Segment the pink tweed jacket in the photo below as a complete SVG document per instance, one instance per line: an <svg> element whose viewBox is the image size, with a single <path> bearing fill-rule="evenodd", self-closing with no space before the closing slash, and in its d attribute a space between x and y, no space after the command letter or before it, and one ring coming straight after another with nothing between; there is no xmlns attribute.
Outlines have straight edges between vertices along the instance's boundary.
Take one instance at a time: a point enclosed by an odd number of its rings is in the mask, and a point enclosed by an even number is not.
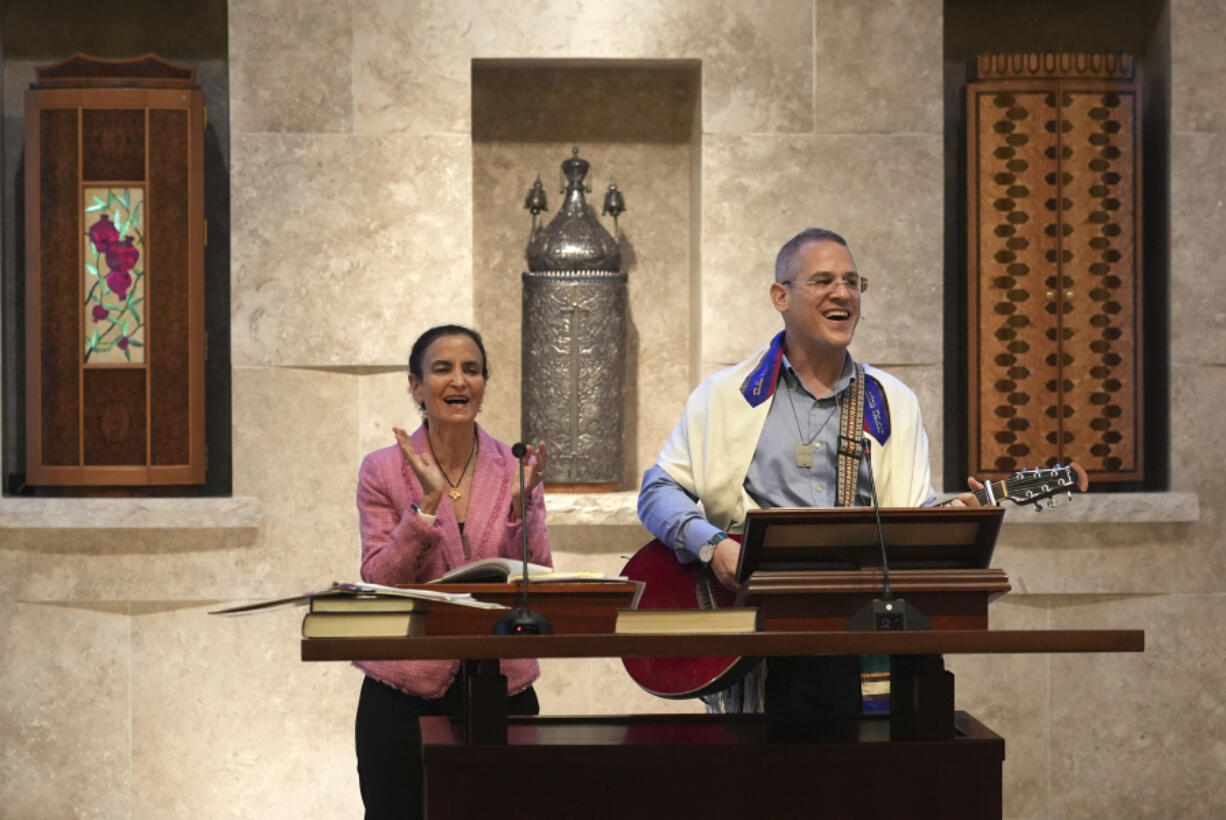
<svg viewBox="0 0 1226 820"><path fill-rule="evenodd" d="M423 489L396 444L367 454L360 468L356 498L362 547L361 575L364 581L388 585L425 582L438 578L447 571L474 560L494 556L521 557L521 520L509 521L512 489L518 486L518 464L508 446L495 439L478 425L478 449L464 531L461 536L450 499L444 494L437 511L437 519L429 525L417 515L415 506L423 497ZM372 661L353 664L375 679L407 693L426 698L440 698L455 679L460 661ZM528 528L529 557L532 562L552 565L550 547L546 536L543 488L539 485L531 494L524 519ZM540 675L537 660L508 660L500 664L511 694L524 690ZM427 451L426 429L420 426L410 438L418 453ZM465 556L464 541L472 554Z"/></svg>

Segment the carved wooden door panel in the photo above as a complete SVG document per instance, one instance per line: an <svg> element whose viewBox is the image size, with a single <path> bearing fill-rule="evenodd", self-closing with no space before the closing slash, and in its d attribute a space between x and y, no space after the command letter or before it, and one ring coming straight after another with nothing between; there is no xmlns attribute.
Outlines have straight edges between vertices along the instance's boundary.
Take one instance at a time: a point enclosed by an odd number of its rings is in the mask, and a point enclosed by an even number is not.
<svg viewBox="0 0 1226 820"><path fill-rule="evenodd" d="M1143 453L1140 295L1140 107L1131 58L1120 55L1030 55L981 56L976 81L968 85L969 279L969 452L972 473L993 477L1042 464L1081 462L1095 482L1143 479Z"/></svg>
<svg viewBox="0 0 1226 820"><path fill-rule="evenodd" d="M203 101L192 70L170 65L150 55L132 61L104 61L79 56L41 69L26 97L26 483L33 485L196 485L204 482Z"/></svg>

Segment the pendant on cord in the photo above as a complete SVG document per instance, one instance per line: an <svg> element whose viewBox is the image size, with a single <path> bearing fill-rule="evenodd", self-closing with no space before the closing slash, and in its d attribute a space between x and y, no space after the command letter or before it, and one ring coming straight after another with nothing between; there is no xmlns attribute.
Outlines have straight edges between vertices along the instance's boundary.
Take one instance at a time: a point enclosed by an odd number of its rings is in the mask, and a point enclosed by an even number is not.
<svg viewBox="0 0 1226 820"><path fill-rule="evenodd" d="M801 442L796 445L796 466L800 468L809 468L813 466L813 447L811 443L807 443Z"/></svg>

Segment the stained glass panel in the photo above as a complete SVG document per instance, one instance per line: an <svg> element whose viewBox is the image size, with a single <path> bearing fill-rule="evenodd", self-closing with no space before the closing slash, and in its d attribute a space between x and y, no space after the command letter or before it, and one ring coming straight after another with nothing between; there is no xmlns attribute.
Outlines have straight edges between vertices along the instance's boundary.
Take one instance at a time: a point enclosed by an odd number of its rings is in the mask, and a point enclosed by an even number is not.
<svg viewBox="0 0 1226 820"><path fill-rule="evenodd" d="M139 364L145 362L145 330L147 323L145 226L147 222L145 191L141 186L123 187L85 187L83 199L83 267L84 361L88 364L129 363Z"/></svg>

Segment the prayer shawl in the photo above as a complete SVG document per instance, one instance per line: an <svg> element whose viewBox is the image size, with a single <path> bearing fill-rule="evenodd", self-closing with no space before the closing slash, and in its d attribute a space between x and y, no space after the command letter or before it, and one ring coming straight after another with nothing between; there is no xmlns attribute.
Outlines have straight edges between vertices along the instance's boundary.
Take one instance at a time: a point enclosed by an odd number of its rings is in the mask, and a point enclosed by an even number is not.
<svg viewBox="0 0 1226 820"><path fill-rule="evenodd" d="M744 488L744 481L773 398L782 361L784 332L779 332L770 345L743 362L706 378L688 398L683 417L660 452L657 463L681 486L700 500L706 519L727 532L740 532L748 510L757 506ZM928 445L916 396L906 385L888 373L866 365L867 382L864 432L872 439L870 459L882 507L919 507L935 495L931 486Z"/></svg>

